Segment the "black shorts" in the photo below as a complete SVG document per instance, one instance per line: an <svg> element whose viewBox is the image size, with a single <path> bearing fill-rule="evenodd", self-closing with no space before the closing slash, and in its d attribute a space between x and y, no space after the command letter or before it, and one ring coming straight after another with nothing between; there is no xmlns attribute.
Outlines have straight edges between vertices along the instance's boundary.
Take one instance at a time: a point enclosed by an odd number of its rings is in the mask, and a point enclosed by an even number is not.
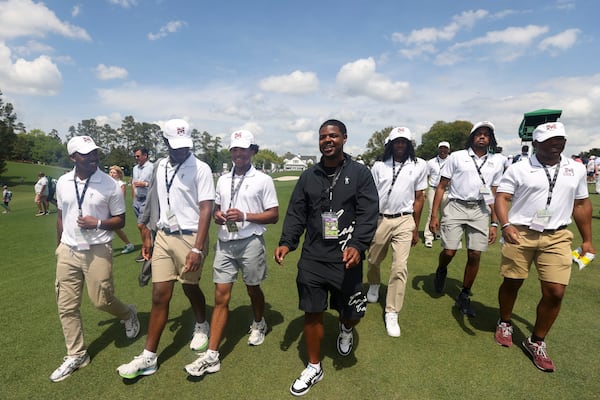
<svg viewBox="0 0 600 400"><path fill-rule="evenodd" d="M301 258L298 264L297 285L299 300L299 310L310 313L324 312L328 308L327 299L330 292L329 307L338 311L342 319L357 320L364 316L366 309L366 296L363 290L362 264L346 270L343 263L326 263L310 260L305 260Z"/></svg>

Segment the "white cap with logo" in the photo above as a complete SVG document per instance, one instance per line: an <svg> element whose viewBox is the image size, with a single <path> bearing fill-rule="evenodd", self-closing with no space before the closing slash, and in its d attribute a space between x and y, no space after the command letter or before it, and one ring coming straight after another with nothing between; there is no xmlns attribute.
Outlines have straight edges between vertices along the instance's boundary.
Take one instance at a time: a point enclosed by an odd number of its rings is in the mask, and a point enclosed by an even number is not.
<svg viewBox="0 0 600 400"><path fill-rule="evenodd" d="M173 149L186 148L193 148L193 142L191 137L191 133L189 125L185 120L181 119L171 119L165 123L163 131L163 137L168 140L169 146Z"/></svg>
<svg viewBox="0 0 600 400"><path fill-rule="evenodd" d="M75 153L83 154L84 155L89 153L99 148L95 143L91 137L87 136L75 136L68 141L67 148L68 154L71 155Z"/></svg>
<svg viewBox="0 0 600 400"><path fill-rule="evenodd" d="M533 140L537 142L542 142L553 137L567 137L566 132L564 126L561 122L549 122L537 126L533 133Z"/></svg>
<svg viewBox="0 0 600 400"><path fill-rule="evenodd" d="M239 130L232 133L231 136L230 144L229 148L230 150L235 147L248 149L251 145L256 144L253 134L247 130Z"/></svg>
<svg viewBox="0 0 600 400"><path fill-rule="evenodd" d="M394 127L390 132L388 136L388 141L390 142L396 139L400 138L404 138L408 140L408 141L412 141L412 134L409 128L405 127Z"/></svg>

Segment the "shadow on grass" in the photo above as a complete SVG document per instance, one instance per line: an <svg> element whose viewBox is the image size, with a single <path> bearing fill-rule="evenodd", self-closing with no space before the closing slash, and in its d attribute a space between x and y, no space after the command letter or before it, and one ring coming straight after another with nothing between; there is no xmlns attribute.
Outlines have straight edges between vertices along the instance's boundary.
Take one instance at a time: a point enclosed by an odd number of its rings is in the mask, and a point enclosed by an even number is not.
<svg viewBox="0 0 600 400"><path fill-rule="evenodd" d="M457 306L453 303L451 309L451 313L463 331L469 335L474 336L476 331L491 332L495 332L499 316L499 306L492 307L476 301L476 292L471 298L471 305L476 314L474 318L462 314ZM462 290L462 282L451 278L447 278L443 293L437 293L434 288L435 271L432 274L415 276L412 281L412 286L414 290L422 290L431 297L437 299L446 296L450 297L455 302L456 298ZM513 338L516 342L524 340L527 336L518 328L513 323ZM512 319L520 322L527 326L530 331L533 329L533 325L528 321L524 319L517 314L513 314Z"/></svg>
<svg viewBox="0 0 600 400"><path fill-rule="evenodd" d="M341 356L337 351L337 347L336 343L339 330L339 318L328 312L323 313L324 336L321 342L321 350L322 358L328 358L332 359L334 368L338 370L351 367L357 363L354 350L347 356ZM305 366L308 362L308 358L305 341L303 336L304 314L289 323L284 335L283 339L280 343L280 349L283 351L288 351L294 342L297 342L296 348L300 359ZM356 349L360 343L360 324L354 329L353 342L353 348Z"/></svg>

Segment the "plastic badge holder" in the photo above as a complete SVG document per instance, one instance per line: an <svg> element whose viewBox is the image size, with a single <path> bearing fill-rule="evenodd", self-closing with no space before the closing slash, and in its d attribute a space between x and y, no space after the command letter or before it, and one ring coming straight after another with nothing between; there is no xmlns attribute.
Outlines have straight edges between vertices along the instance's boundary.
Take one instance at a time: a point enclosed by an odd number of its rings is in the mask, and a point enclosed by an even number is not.
<svg viewBox="0 0 600 400"><path fill-rule="evenodd" d="M580 247L576 248L578 249L572 251L572 257L574 262L576 262L579 266L579 270L581 270L587 266L595 257L595 255L591 253L586 253L585 255L581 255L581 251L582 251Z"/></svg>

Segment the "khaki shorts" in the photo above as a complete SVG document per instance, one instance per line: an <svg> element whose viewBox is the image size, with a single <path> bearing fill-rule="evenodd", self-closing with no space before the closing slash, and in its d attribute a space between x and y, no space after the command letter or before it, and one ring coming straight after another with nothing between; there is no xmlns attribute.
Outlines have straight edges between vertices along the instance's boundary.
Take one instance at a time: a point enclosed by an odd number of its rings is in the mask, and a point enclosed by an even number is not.
<svg viewBox="0 0 600 400"><path fill-rule="evenodd" d="M466 240L466 246L468 250L482 251L486 251L488 246L489 221L490 211L489 206L483 203L473 206L469 206L457 201L449 199L442 211L442 218L440 222L440 232L441 244L444 249L457 250L461 248L461 242L464 233Z"/></svg>
<svg viewBox="0 0 600 400"><path fill-rule="evenodd" d="M558 230L552 233L542 233L529 229L524 226L516 226L522 238L519 245L504 243L502 247L502 258L500 272L503 277L514 279L527 279L532 262L535 263L540 281L568 285L570 278L572 265L571 246L574 234L567 229Z"/></svg>
<svg viewBox="0 0 600 400"><path fill-rule="evenodd" d="M191 249L195 245L196 233L183 235L177 234L167 234L159 230L156 235L152 257L152 282L164 282L177 280L184 284L197 284L200 279L202 271L202 265L195 272L182 272L186 262L186 258ZM207 248L205 246L205 258Z"/></svg>

